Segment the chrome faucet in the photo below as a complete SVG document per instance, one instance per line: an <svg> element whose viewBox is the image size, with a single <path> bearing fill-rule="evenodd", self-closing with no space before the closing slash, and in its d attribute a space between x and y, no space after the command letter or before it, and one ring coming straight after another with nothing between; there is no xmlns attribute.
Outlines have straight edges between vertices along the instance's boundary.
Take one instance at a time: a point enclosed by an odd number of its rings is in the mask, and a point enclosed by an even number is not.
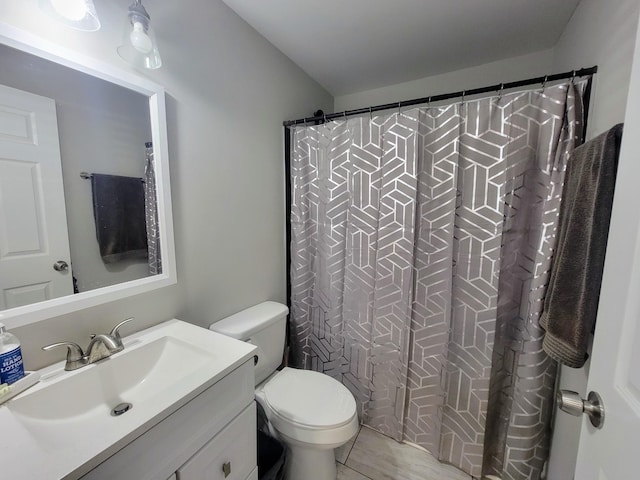
<svg viewBox="0 0 640 480"><path fill-rule="evenodd" d="M132 318L127 318L113 327L112 331L108 334L103 334L93 335L85 353L79 345L73 342L61 342L52 344L42 347L43 351L48 351L58 347L67 347L68 349L65 370L71 371L96 362L123 350L124 346L119 331L120 327L134 319Z"/></svg>

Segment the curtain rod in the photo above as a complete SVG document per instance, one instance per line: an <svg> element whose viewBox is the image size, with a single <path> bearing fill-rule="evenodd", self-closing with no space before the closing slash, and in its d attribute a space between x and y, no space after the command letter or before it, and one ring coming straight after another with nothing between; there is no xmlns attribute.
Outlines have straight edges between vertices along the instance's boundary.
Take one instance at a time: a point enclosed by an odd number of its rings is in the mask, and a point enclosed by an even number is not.
<svg viewBox="0 0 640 480"><path fill-rule="evenodd" d="M504 90L537 84L541 84L545 85L546 83L571 78L587 76L597 73L598 68L595 66L590 68L584 68L567 72L532 78L525 80L499 84L474 89L466 90L392 103L328 114L294 120L284 121L283 124L286 127L302 124L316 122L323 122L337 118L341 118L375 112L385 110L441 101L459 97L470 96L492 92L500 92Z"/></svg>

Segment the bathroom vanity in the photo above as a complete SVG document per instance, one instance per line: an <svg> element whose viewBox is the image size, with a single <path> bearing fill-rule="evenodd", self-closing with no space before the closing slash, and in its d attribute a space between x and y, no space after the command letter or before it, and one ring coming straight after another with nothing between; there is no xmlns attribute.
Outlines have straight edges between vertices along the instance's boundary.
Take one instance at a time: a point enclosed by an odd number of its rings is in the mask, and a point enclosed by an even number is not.
<svg viewBox="0 0 640 480"><path fill-rule="evenodd" d="M256 455L256 411L253 395L253 361L246 362L94 469L81 478L88 480L135 479L153 479L172 478L175 471L181 480L200 479L204 478L234 480L257 480Z"/></svg>
<svg viewBox="0 0 640 480"><path fill-rule="evenodd" d="M70 372L64 371L64 361L43 369L41 382L0 407L0 424L4 433L0 438L0 460L7 478L20 479L172 479L176 472L181 480L205 478L232 480L257 480L256 453L256 412L254 400L254 347L250 345L178 320L171 320L124 338L125 350L97 363ZM119 415L113 414L114 406L129 402L132 406Z"/></svg>

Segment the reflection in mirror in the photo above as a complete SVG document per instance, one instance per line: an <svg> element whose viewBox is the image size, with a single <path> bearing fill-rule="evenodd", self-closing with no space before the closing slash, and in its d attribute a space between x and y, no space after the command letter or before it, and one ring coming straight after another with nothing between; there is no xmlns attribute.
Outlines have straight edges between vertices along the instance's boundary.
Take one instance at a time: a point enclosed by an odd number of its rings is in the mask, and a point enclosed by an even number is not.
<svg viewBox="0 0 640 480"><path fill-rule="evenodd" d="M157 211L149 103L148 96L87 74L4 45L0 45L0 210L0 310L12 308L143 278L161 273Z"/></svg>

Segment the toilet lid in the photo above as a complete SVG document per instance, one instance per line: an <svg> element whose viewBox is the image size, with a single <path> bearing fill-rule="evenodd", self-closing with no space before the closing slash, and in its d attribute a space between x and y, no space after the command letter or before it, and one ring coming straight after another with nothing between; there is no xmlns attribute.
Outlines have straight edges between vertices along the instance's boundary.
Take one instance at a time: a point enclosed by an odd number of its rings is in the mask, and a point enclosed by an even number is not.
<svg viewBox="0 0 640 480"><path fill-rule="evenodd" d="M263 391L266 399L272 409L280 416L290 421L311 427L328 428L343 425L350 421L356 413L356 406L354 398L350 391L339 382L327 375L314 371L285 368L280 372L265 385Z"/></svg>

